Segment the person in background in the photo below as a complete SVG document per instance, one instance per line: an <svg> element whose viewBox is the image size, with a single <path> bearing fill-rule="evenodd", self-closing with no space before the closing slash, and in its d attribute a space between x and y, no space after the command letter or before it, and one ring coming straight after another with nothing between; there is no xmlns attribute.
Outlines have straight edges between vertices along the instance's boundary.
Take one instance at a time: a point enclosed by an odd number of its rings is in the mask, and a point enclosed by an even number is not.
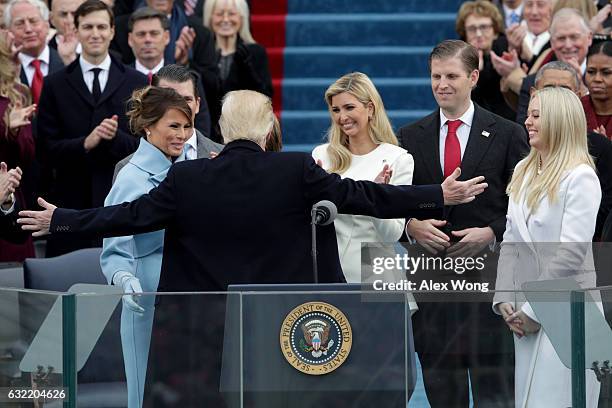
<svg viewBox="0 0 612 408"><path fill-rule="evenodd" d="M503 19L503 30L513 25L521 22L523 18L523 11L524 5L523 0L492 0L492 3L496 5Z"/></svg>
<svg viewBox="0 0 612 408"><path fill-rule="evenodd" d="M265 48L256 43L250 31L249 18L249 8L245 0L207 0L204 5L203 24L214 33L217 65L219 72L220 88L219 97L214 107L209 105L214 123L215 124L220 113L219 109L222 97L229 91L245 89L256 91L271 97L273 92L271 77L268 64L268 58Z"/></svg>
<svg viewBox="0 0 612 408"><path fill-rule="evenodd" d="M521 62L531 66L540 54L550 47L550 35L549 30L551 23L552 16L553 0L525 0L523 12L523 22L520 24L515 24L507 28L506 33L509 45L509 51L516 53Z"/></svg>
<svg viewBox="0 0 612 408"><path fill-rule="evenodd" d="M327 172L339 174L343 178L374 181L386 169L390 175L385 181L392 184L402 185L411 184L414 165L413 157L400 147L388 118L381 98L373 83L365 74L357 72L342 76L326 90L325 97L330 115L331 123L328 133L328 143L316 147L311 155ZM340 260L343 273L348 283L362 283L361 264L361 244L365 242L397 242L402 235L405 219L379 219L371 217L343 214L339 214L334 221Z"/></svg>
<svg viewBox="0 0 612 408"><path fill-rule="evenodd" d="M603 135L588 128L587 137L589 153L593 159L601 187L602 198L598 213L594 237L595 240L599 240L602 234L605 222L612 207L612 142ZM562 87L570 90L580 97L581 91L581 81L576 72L569 64L561 61L554 61L547 64L540 69L537 74L534 88L532 88L532 95L536 90L552 87Z"/></svg>
<svg viewBox="0 0 612 408"><path fill-rule="evenodd" d="M179 6L179 0L158 1L154 0L140 1L136 0L134 10L146 6L163 13L169 19L169 41L164 51L164 64L178 64L187 66L198 73L202 80L208 106L212 106L218 100L218 70L216 66L216 61L213 34L203 25L200 20L186 15L183 8ZM134 62L135 58L128 42L128 22L130 14L118 16L116 24L116 34L111 44L111 49L115 50L121 54L123 63L130 64Z"/></svg>
<svg viewBox="0 0 612 408"><path fill-rule="evenodd" d="M0 162L3 162L4 168L0 173L7 174L7 166L12 169L19 168L28 172L35 155L35 145L32 133L31 119L37 107L32 104L29 89L18 80L18 61L15 60L11 50L7 35L0 35ZM35 256L31 238L25 239L17 244L0 239L0 262L22 262L25 258ZM14 198L12 202L17 201L22 207L25 203L24 195L22 189L17 189L15 185L12 193ZM4 203L7 197L2 196L0 203Z"/></svg>
<svg viewBox="0 0 612 408"><path fill-rule="evenodd" d="M477 0L464 2L458 12L456 23L456 30L461 39L472 45L478 50L480 62L479 67L480 74L478 82L472 93L472 100L485 109L494 112L507 119L514 120L516 113L506 102L500 89L501 77L493 67L490 53L493 49L496 54L501 55L507 50L508 42L502 30L502 18L497 8L487 0Z"/></svg>
<svg viewBox="0 0 612 408"><path fill-rule="evenodd" d="M148 87L134 92L130 101L130 109L127 114L132 132L140 138L138 149L119 173L104 203L108 206L136 199L158 185L164 179L173 161L185 159L184 145L192 133L192 112L184 98L171 88ZM164 230L155 232L105 239L100 260L101 268L109 283L122 287L125 293L157 292L162 260ZM124 296L121 323L121 336L128 391L128 408L140 408L142 404L154 311L154 296L138 297Z"/></svg>
<svg viewBox="0 0 612 408"><path fill-rule="evenodd" d="M596 42L591 46L587 55L586 70L584 78L589 94L582 97L581 100L587 119L587 126L589 130L599 133L611 139L612 137L612 41Z"/></svg>
<svg viewBox="0 0 612 408"><path fill-rule="evenodd" d="M587 131L585 116L579 99L574 92L558 86L537 90L532 96L525 125L529 133L530 154L518 163L507 189L510 199L498 266L493 308L503 319L514 336L515 362L515 399L518 407L564 407L572 405L571 370L562 363L530 304L521 293L525 282L550 280L557 278L572 278L583 288L595 287L596 279L591 247L601 195L601 190L584 135ZM600 387L593 371L586 370L586 407L596 408Z"/></svg>
<svg viewBox="0 0 612 408"><path fill-rule="evenodd" d="M148 85L146 77L111 57L108 52L108 47L114 33L114 19L111 9L104 3L98 0L87 0L78 7L75 16L77 35L83 49L78 59L62 70L50 76L45 82L37 117L37 138L47 146L49 160L57 170L53 192L57 201L73 207L82 208L102 204L111 187L113 172L116 163L136 150L138 141L129 134L125 104L134 90ZM60 255L77 249L100 245L100 241L72 240L54 240L51 236L47 243L47 256Z"/></svg>
<svg viewBox="0 0 612 408"><path fill-rule="evenodd" d="M47 35L49 31L49 12L45 3L40 0L12 0L6 7L4 15L4 22L14 39L15 46L19 52L18 56L21 63L21 72L20 76L21 82L30 87L33 103L38 104L45 76L64 68L64 64L59 54L47 45Z"/></svg>
<svg viewBox="0 0 612 408"><path fill-rule="evenodd" d="M152 78L152 85L164 88L170 88L174 90L184 97L194 116L200 108L202 99L196 85L197 81L197 75L185 67L174 64L163 66ZM201 133L198 129L194 127L190 136L185 145L186 151L186 159L189 160L199 158L212 158L212 153L216 154L223 149L223 145L214 142ZM130 161L131 155L116 163L113 180L115 180L119 171ZM197 121L197 116L192 120Z"/></svg>
<svg viewBox="0 0 612 408"><path fill-rule="evenodd" d="M74 61L81 52L82 48L77 39L74 23L74 15L76 10L84 0L54 0L51 5L50 21L56 31L55 35L49 40L48 45L57 51L65 66Z"/></svg>
<svg viewBox="0 0 612 408"><path fill-rule="evenodd" d="M523 125L526 117L526 112L530 97L530 90L534 83L536 73L539 68L548 62L558 60L566 62L572 65L576 71L582 75L586 69L586 57L593 37L587 21L576 9L566 8L560 10L555 14L550 28L551 38L551 50L544 52L532 66L526 74L519 66L517 57L507 61L492 54L492 62L495 68L502 77L501 88L507 100L511 106L516 106L517 113L516 122Z"/></svg>

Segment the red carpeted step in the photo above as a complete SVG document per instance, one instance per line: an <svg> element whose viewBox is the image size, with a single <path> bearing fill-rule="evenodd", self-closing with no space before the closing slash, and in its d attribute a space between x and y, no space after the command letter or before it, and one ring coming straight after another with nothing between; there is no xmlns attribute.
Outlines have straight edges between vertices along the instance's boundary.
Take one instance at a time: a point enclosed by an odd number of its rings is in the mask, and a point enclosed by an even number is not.
<svg viewBox="0 0 612 408"><path fill-rule="evenodd" d="M264 15L253 15L251 18L252 32L256 41L266 47L285 47L285 15L271 14L266 14Z"/></svg>
<svg viewBox="0 0 612 408"><path fill-rule="evenodd" d="M289 2L286 0L253 0L251 3L251 15L260 14L279 14L286 15L288 8L287 3Z"/></svg>

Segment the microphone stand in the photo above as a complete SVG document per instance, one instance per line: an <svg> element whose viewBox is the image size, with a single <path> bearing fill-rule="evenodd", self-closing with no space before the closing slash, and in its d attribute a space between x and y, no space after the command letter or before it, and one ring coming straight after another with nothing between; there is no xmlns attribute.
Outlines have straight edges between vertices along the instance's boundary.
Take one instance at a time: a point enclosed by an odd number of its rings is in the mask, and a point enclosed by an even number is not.
<svg viewBox="0 0 612 408"><path fill-rule="evenodd" d="M313 207L311 211L311 229L312 251L313 273L314 283L319 283L318 275L317 258L316 234L316 215L317 217L316 207Z"/></svg>

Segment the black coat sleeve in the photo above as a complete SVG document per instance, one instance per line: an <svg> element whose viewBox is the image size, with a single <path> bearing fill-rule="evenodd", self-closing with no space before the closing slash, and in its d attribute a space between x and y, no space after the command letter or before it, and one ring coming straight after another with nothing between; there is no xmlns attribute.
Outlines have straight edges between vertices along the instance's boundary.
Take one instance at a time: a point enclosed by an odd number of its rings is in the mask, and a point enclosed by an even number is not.
<svg viewBox="0 0 612 408"><path fill-rule="evenodd" d="M348 178L342 179L336 174L328 174L309 157L305 157L304 162L304 186L305 198L309 207L321 200L328 200L336 204L339 213L371 216L385 219L411 217L415 211L420 212L426 209L434 213L444 208L442 189L440 185L433 185L413 186L409 185L401 186L382 184L366 181L355 181Z"/></svg>
<svg viewBox="0 0 612 408"><path fill-rule="evenodd" d="M53 214L50 227L50 233L54 235L66 233L76 236L91 237L91 236L106 237L130 235L163 229L170 224L176 214L175 177L174 167L171 167L166 179L158 186L136 200L112 206L81 210L76 210L57 208Z"/></svg>

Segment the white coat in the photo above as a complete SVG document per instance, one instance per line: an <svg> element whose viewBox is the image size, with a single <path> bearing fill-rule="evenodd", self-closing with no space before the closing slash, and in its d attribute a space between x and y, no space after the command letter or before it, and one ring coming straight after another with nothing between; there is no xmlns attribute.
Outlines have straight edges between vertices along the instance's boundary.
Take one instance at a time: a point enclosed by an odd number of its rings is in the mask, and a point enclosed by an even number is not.
<svg viewBox="0 0 612 408"><path fill-rule="evenodd" d="M593 287L597 284L590 242L594 233L597 214L601 197L601 189L596 173L590 166L583 164L565 173L561 181L556 201L551 202L548 197L541 200L535 212L530 214L525 200L521 198L518 203L512 199L509 200L506 225L497 272L496 290L520 290L525 282L569 277L573 277L581 287ZM571 407L571 371L562 364L545 332L542 328L536 333L519 338L515 335L515 395L516 407L538 408L543 407ZM520 309L534 320L539 321L536 315L521 293L497 292L494 298L494 309L498 313L497 305L502 302L511 302L516 310ZM592 371L587 371L587 407L596 407L599 393L599 385Z"/></svg>

